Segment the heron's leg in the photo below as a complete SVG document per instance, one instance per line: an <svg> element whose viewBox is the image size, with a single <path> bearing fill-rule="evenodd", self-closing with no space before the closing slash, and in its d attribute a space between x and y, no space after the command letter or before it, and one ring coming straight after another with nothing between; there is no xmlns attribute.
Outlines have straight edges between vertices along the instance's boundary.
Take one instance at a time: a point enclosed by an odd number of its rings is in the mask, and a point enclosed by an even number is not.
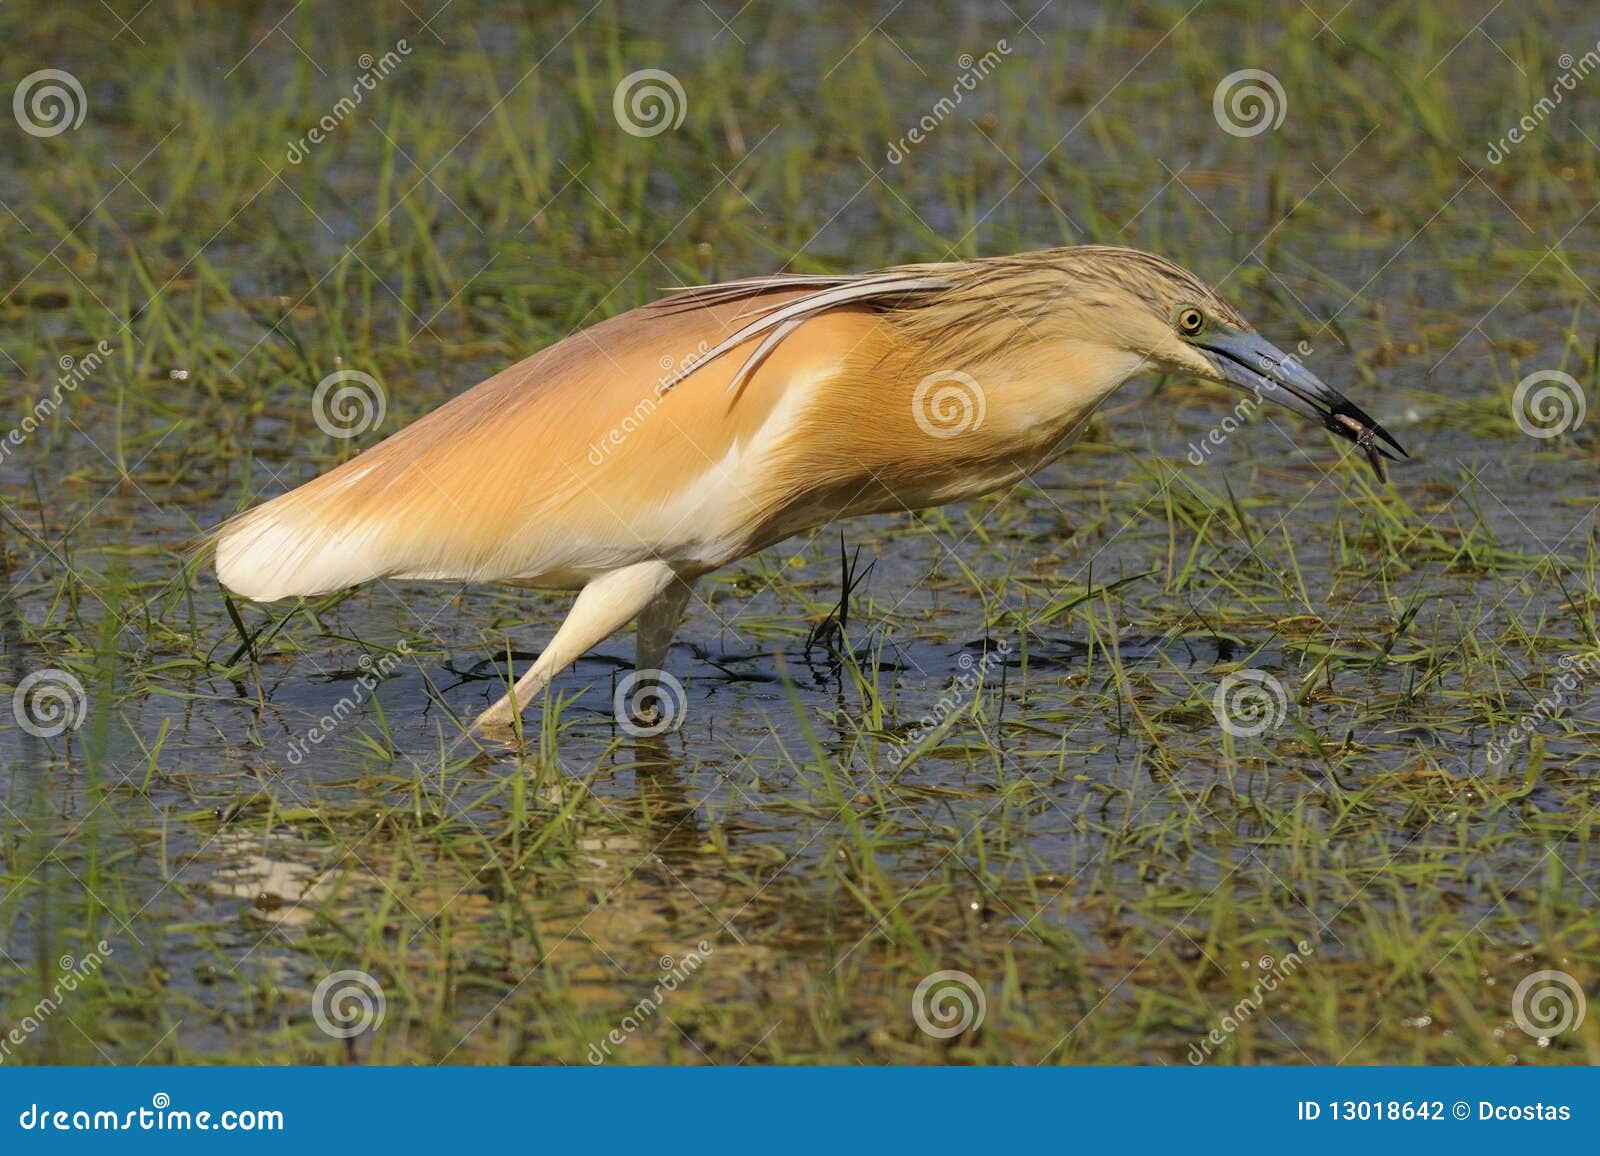
<svg viewBox="0 0 1600 1156"><path fill-rule="evenodd" d="M590 648L633 620L676 581L676 574L666 562L648 560L599 575L582 588L566 618L530 669L518 679L513 690L477 718L476 729L504 729L551 680Z"/></svg>
<svg viewBox="0 0 1600 1156"><path fill-rule="evenodd" d="M664 674L663 669L672 638L682 620L683 612L692 591L692 580L678 578L653 600L640 615L637 626L635 672L632 690L627 697L628 708L638 722L655 723L672 714L677 698L672 692L663 693L662 682L666 680L669 687L673 685L670 675ZM624 709L619 701L618 709Z"/></svg>
<svg viewBox="0 0 1600 1156"><path fill-rule="evenodd" d="M692 592L692 581L678 577L647 606L639 616L637 628L635 670L662 670L673 637L682 619L684 610Z"/></svg>

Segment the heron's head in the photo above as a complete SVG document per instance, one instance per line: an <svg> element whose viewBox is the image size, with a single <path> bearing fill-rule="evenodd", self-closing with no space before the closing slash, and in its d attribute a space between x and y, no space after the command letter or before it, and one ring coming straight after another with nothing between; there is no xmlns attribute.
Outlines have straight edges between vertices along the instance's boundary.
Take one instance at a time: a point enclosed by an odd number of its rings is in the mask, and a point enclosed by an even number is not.
<svg viewBox="0 0 1600 1156"><path fill-rule="evenodd" d="M1140 356L1155 367L1225 384L1320 422L1327 429L1359 446L1381 478L1383 456L1395 461L1407 455L1397 441L1370 416L1288 354L1256 332L1244 318L1201 280L1165 259L1134 250L1088 247L1061 251L1072 255L1081 287L1074 309L1079 324L1100 335L1100 339Z"/></svg>
<svg viewBox="0 0 1600 1156"><path fill-rule="evenodd" d="M1054 338L1081 347L1089 344L1124 356L1127 365L1176 372L1224 384L1313 419L1341 437L1358 445L1381 478L1383 456L1398 461L1406 452L1382 426L1294 358L1258 334L1242 316L1200 279L1164 258L1137 250L1105 246L1080 246L985 260L971 284L1001 306L997 320L1012 317L1035 337Z"/></svg>

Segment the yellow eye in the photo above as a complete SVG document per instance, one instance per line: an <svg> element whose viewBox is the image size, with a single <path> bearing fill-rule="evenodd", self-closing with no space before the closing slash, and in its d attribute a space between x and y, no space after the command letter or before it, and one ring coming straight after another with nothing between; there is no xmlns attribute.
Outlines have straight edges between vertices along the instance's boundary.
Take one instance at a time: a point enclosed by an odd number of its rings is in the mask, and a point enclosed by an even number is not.
<svg viewBox="0 0 1600 1156"><path fill-rule="evenodd" d="M1204 327L1205 317L1201 310L1192 306L1182 308L1177 315L1177 325L1181 333L1190 337L1198 335Z"/></svg>

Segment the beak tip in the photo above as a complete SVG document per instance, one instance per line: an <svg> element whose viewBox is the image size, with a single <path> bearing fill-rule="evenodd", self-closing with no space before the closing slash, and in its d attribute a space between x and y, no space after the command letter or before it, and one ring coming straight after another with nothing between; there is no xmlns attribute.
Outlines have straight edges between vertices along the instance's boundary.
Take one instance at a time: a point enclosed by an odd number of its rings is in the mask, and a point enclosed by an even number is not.
<svg viewBox="0 0 1600 1156"><path fill-rule="evenodd" d="M1246 329L1218 334L1200 345L1224 382L1262 395L1263 390L1283 391L1274 394L1276 400L1292 410L1321 421L1326 428L1362 449L1375 471L1383 478L1381 463L1384 456L1397 463L1410 457L1394 436L1359 407L1253 331Z"/></svg>

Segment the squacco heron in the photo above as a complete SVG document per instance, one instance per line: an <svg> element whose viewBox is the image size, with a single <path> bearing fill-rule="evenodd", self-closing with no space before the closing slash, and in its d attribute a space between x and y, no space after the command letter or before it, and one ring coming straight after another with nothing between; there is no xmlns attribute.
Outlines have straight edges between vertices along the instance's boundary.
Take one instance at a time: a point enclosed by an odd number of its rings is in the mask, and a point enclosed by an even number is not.
<svg viewBox="0 0 1600 1156"><path fill-rule="evenodd" d="M1398 461L1405 450L1367 414L1262 337L1208 285L1164 258L1131 249L1087 246L836 276L775 275L684 290L584 329L489 378L344 464L227 522L216 535L216 570L225 587L256 602L323 594L382 577L496 583L578 591L570 611L529 670L476 723L482 730L503 731L556 675L601 641L637 619L636 670L658 672L698 577L835 518L931 507L970 499L1017 481L1063 453L1107 396L1142 370L1172 372L1223 383L1282 404L1358 445L1381 477L1382 455Z"/></svg>

